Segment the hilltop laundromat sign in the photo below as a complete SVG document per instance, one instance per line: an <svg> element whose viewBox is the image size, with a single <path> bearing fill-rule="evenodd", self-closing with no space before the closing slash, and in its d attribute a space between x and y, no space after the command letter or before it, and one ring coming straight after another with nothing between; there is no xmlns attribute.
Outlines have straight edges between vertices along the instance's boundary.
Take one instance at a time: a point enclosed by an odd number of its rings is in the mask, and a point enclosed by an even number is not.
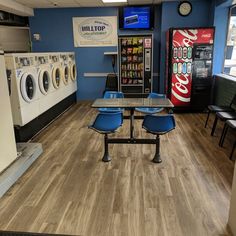
<svg viewBox="0 0 236 236"><path fill-rule="evenodd" d="M91 47L112 46L117 46L117 17L75 17L74 16L73 21L74 46L77 47Z"/></svg>

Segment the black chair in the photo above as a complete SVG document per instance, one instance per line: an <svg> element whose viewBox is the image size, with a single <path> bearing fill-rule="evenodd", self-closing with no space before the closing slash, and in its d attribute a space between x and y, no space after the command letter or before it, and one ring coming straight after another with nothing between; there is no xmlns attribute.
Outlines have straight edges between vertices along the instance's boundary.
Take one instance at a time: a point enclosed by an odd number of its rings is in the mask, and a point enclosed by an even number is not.
<svg viewBox="0 0 236 236"><path fill-rule="evenodd" d="M208 124L209 117L211 113L222 112L233 112L234 110L233 106L236 106L236 94L235 94L229 106L225 106L209 105L208 108L208 113L207 118L205 124L205 129L207 126L207 122Z"/></svg>
<svg viewBox="0 0 236 236"><path fill-rule="evenodd" d="M223 147L224 142L228 129L230 128L234 130L236 130L236 120L230 120L226 121L221 137L219 145L222 147ZM236 147L236 140L233 145L233 147L230 155L230 159L232 159L235 147Z"/></svg>
<svg viewBox="0 0 236 236"><path fill-rule="evenodd" d="M106 91L118 91L118 78L116 74L111 74L113 73L109 74L108 73L106 80L105 91L104 89L103 95L104 95Z"/></svg>
<svg viewBox="0 0 236 236"><path fill-rule="evenodd" d="M226 122L224 121L231 120L236 120L236 112L216 112L216 114L214 122L211 133L211 137L212 135L213 137L217 124L219 118L220 120Z"/></svg>

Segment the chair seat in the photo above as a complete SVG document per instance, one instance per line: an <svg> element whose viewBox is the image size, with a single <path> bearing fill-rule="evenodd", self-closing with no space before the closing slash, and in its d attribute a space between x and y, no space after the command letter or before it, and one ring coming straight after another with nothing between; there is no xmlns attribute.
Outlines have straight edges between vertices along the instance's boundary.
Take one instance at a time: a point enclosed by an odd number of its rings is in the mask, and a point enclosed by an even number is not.
<svg viewBox="0 0 236 236"><path fill-rule="evenodd" d="M144 119L142 127L150 133L154 134L159 135L167 133L175 128L175 123L174 116L172 115L160 115L156 116L152 115L146 115Z"/></svg>
<svg viewBox="0 0 236 236"><path fill-rule="evenodd" d="M219 118L224 121L227 120L235 120L236 118L236 112L217 112L216 114L218 118Z"/></svg>
<svg viewBox="0 0 236 236"><path fill-rule="evenodd" d="M234 110L228 106L221 106L213 105L209 105L208 108L211 112L229 112Z"/></svg>
<svg viewBox="0 0 236 236"><path fill-rule="evenodd" d="M227 123L226 124L233 129L236 129L236 120L229 120L225 122Z"/></svg>
<svg viewBox="0 0 236 236"><path fill-rule="evenodd" d="M96 118L92 125L88 126L89 128L94 130L99 133L106 134L113 133L122 125L123 121L123 116L122 112L118 112L114 113L110 112L111 113L99 113Z"/></svg>
<svg viewBox="0 0 236 236"><path fill-rule="evenodd" d="M154 114L162 111L164 109L162 108L149 108L143 107L145 108L135 108L135 112L136 111L143 113L150 114Z"/></svg>

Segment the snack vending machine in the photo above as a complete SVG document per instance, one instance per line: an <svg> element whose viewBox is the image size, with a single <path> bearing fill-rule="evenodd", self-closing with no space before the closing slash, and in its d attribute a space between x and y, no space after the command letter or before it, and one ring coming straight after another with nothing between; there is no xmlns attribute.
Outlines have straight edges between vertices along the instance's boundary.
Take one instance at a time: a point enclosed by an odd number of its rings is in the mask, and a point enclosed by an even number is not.
<svg viewBox="0 0 236 236"><path fill-rule="evenodd" d="M167 32L166 55L166 92L169 98L176 108L193 109L203 110L205 108L209 105L211 97L212 81L213 49L214 41L214 28L179 28L181 29L172 28Z"/></svg>
<svg viewBox="0 0 236 236"><path fill-rule="evenodd" d="M119 90L124 93L126 97L147 97L150 92L152 92L153 68L153 59L152 61L153 53L153 39L152 35L137 35L133 36L120 36L119 39L119 85Z"/></svg>

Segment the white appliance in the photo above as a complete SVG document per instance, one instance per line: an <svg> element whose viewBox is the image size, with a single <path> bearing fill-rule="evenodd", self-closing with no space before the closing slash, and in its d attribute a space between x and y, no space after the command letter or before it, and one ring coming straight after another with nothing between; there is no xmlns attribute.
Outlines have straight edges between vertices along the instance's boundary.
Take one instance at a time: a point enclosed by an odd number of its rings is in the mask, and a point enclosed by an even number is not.
<svg viewBox="0 0 236 236"><path fill-rule="evenodd" d="M61 54L60 52L60 57L61 67L62 77L63 83L61 83L61 87L60 89L61 95L61 99L63 99L67 97L71 94L70 77L69 62L68 57L68 53L62 52Z"/></svg>
<svg viewBox="0 0 236 236"><path fill-rule="evenodd" d="M54 105L61 101L61 94L60 89L62 85L63 81L61 65L60 58L60 54L58 53L47 53L45 54L49 55L49 63L51 74L52 81L51 100L53 105Z"/></svg>
<svg viewBox="0 0 236 236"><path fill-rule="evenodd" d="M15 140L13 126L13 122L10 102L8 86L7 81L5 64L3 51L0 51L0 108L1 112L0 119L0 172L1 172L11 164L17 157L16 145Z"/></svg>
<svg viewBox="0 0 236 236"><path fill-rule="evenodd" d="M48 55L44 53L40 54L41 53L35 53L35 59L37 70L39 90L39 106L40 114L44 113L46 111L55 104L52 98L53 86L51 74L51 70L49 62L49 55Z"/></svg>
<svg viewBox="0 0 236 236"><path fill-rule="evenodd" d="M6 67L11 74L10 76L11 84L11 95L10 97L13 116L13 122L15 126L23 126L25 125L34 119L40 114L39 109L39 92L40 94L37 76L37 69L35 65L35 55L28 53L20 53L18 54L5 54Z"/></svg>
<svg viewBox="0 0 236 236"><path fill-rule="evenodd" d="M76 92L77 90L77 71L75 59L75 54L73 52L69 52L68 55L69 66L70 74L71 83L72 89L72 93Z"/></svg>

